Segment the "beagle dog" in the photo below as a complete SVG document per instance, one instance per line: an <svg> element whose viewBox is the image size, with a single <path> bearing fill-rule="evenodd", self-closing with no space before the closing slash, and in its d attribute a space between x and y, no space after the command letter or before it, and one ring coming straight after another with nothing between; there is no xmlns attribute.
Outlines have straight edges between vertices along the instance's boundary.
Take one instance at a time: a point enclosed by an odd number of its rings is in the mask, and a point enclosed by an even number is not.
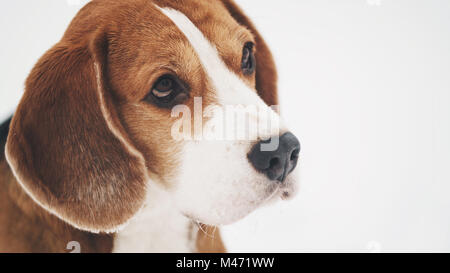
<svg viewBox="0 0 450 273"><path fill-rule="evenodd" d="M277 76L272 56L265 42L252 23L232 0L93 0L80 10L59 42L42 56L28 76L23 96L12 119L1 126L0 188L0 252L68 252L67 247L75 245L82 252L225 252L217 226L235 222L272 200L290 198L296 191L295 169L299 156L300 144L296 137L286 129L279 117L277 106ZM244 137L218 137L221 125L229 123L228 112L223 108L258 108L248 113L243 126L229 126ZM264 126L272 121L278 126Z"/></svg>

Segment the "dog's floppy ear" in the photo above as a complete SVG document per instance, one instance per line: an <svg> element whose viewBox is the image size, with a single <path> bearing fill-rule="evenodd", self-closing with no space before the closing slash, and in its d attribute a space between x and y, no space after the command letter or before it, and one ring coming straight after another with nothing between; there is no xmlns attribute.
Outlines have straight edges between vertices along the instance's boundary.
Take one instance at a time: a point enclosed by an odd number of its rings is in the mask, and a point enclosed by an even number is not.
<svg viewBox="0 0 450 273"><path fill-rule="evenodd" d="M65 38L44 55L32 70L26 82L26 89L12 121L6 147L7 159L17 179L27 193L44 208L77 228L95 232L114 231L132 217L143 204L147 179L147 172L142 154L134 148L121 123L115 110L114 97L108 88L108 81L105 77L106 71L108 44L107 35L102 31L98 31L82 42L74 42Z"/></svg>
<svg viewBox="0 0 450 273"><path fill-rule="evenodd" d="M256 28L250 20L233 0L221 0L233 18L240 24L248 28L256 38L256 88L258 93L266 103L270 106L278 104L277 85L277 73L275 63L272 55L266 43Z"/></svg>

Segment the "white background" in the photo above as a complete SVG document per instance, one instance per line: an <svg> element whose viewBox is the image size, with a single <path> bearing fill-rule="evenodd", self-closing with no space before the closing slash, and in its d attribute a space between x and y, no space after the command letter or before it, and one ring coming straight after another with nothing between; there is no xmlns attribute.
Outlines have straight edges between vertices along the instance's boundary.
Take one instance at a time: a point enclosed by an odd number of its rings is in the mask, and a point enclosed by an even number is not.
<svg viewBox="0 0 450 273"><path fill-rule="evenodd" d="M302 142L301 170L301 191L294 201L281 203L259 210L240 222L222 229L229 251L450 251L450 0L276 0L239 0L240 4L256 24L272 48L279 69L281 108L284 118ZM69 22L85 1L69 0L15 0L1 3L0 14L0 118L4 118L13 111L23 91L23 83L32 66L42 54L60 39Z"/></svg>

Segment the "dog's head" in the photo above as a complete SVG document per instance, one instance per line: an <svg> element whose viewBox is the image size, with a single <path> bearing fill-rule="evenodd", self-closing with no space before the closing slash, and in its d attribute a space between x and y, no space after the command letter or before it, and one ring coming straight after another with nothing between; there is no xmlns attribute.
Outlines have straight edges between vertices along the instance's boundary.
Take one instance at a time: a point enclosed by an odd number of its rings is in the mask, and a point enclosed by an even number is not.
<svg viewBox="0 0 450 273"><path fill-rule="evenodd" d="M6 149L7 159L21 185L34 200L49 211L74 226L88 231L112 231L124 224L144 205L148 191L161 186L184 215L206 224L226 224L240 219L273 197L286 197L294 192L295 181L290 174L296 165L300 146L295 136L287 131L279 121L277 111L268 106L277 105L276 72L270 51L250 21L231 0L177 1L123 0L93 1L83 8L72 22L62 39L39 60L27 79L25 93L13 118ZM243 118L236 118L236 109L244 114Z"/></svg>

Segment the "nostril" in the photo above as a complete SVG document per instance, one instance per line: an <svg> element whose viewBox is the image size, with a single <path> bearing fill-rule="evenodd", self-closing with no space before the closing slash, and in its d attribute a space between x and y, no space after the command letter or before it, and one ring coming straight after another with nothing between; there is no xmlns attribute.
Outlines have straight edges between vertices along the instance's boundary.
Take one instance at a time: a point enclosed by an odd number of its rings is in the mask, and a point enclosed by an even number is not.
<svg viewBox="0 0 450 273"><path fill-rule="evenodd" d="M290 158L291 161L297 160L299 156L300 150L301 149L294 149L296 150L292 151Z"/></svg>
<svg viewBox="0 0 450 273"><path fill-rule="evenodd" d="M285 166L283 163L282 159L277 156L275 157L270 158L268 168L264 170L264 171L268 177L272 180L277 180L284 176Z"/></svg>
<svg viewBox="0 0 450 273"><path fill-rule="evenodd" d="M274 157L276 158L273 158L270 160L268 169L273 169L277 168L280 164L280 159L278 157Z"/></svg>

